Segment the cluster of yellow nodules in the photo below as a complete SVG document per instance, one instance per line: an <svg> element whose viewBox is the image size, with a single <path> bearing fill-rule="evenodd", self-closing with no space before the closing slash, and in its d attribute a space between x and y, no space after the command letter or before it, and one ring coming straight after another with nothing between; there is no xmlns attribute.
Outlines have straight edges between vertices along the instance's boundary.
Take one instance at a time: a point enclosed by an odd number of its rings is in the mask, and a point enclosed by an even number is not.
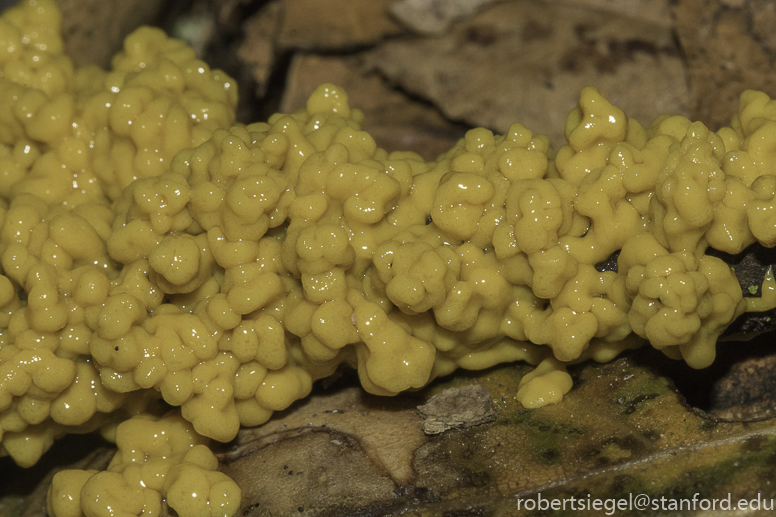
<svg viewBox="0 0 776 517"><path fill-rule="evenodd" d="M178 151L206 142L216 128L232 126L237 92L229 77L197 60L193 50L156 29L142 28L126 39L123 51L114 57L112 71L89 67L76 70L62 48L59 10L51 0L30 0L4 12L0 20L0 311L0 452L10 454L21 465L31 465L64 431L96 429L116 417L112 414L128 403L127 389L116 389L120 380L99 369L92 352L95 344L125 336L127 329L119 329L125 311L136 316L161 300L161 291L148 283L148 263L125 264L110 254L109 242L116 217L113 205L124 188L140 178L155 177L167 169ZM151 260L164 261L164 247ZM145 394L132 401L137 406L145 398ZM116 342L115 351L127 355ZM189 324L183 334L193 332Z"/></svg>
<svg viewBox="0 0 776 517"><path fill-rule="evenodd" d="M106 71L93 66L76 69L64 53L60 30L60 12L51 0L37 0L5 11L0 19L0 190L0 196L7 200L22 193L31 193L51 204L77 205L88 202L106 203L117 198L123 188L136 179L155 176L168 169L173 156L182 149L198 145L207 140L215 129L233 125L237 94L233 81L221 71L213 71L183 42L169 38L160 30L146 27L136 31L125 40L123 51L113 58L111 71Z"/></svg>
<svg viewBox="0 0 776 517"><path fill-rule="evenodd" d="M65 470L57 472L49 489L47 504L49 516L127 517L140 515L152 517L161 515L163 498L180 515L231 515L237 512L240 501L240 490L229 477L218 471L218 460L206 445L206 441L192 429L191 424L178 415L170 415L160 418L140 416L120 424L113 437L119 449L106 471Z"/></svg>
<svg viewBox="0 0 776 517"><path fill-rule="evenodd" d="M668 355L702 368L714 360L716 339L741 312L776 307L776 283L769 274L759 302L746 301L737 280L726 263L704 252L710 247L734 254L754 243L776 246L776 179L768 165L776 162L776 103L762 93L746 92L731 126L715 133L682 117L661 117L645 129L588 87L567 119L568 144L553 154L546 139L515 123L505 136L474 128L451 151L428 163L412 152L385 152L360 127L362 113L349 107L345 92L333 85L319 86L302 110L247 126L233 125L236 91L230 79L196 60L192 50L154 29L141 29L129 36L111 71L75 68L61 52L58 12L51 0L29 0L0 17L0 452L30 466L64 433L102 430L120 449L106 473L68 471L55 477L48 508L55 517L159 514L163 498L179 515L229 515L239 506L240 490L217 471L217 461L205 446L207 438L230 441L242 426L255 426L309 393L313 381L331 374L342 362L356 367L366 390L389 395L422 385L459 367L480 368L521 359L539 366L523 380L517 398L528 408L559 401L572 385L565 365L588 358L605 361L645 338ZM616 254L617 268L600 266ZM164 403L179 412L162 417Z"/></svg>

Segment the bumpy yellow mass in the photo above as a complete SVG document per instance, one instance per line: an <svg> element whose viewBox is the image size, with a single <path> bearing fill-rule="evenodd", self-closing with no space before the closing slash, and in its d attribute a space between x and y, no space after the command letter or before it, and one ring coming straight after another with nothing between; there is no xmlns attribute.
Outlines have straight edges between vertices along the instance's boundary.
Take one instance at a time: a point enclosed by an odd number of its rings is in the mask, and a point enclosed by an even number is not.
<svg viewBox="0 0 776 517"><path fill-rule="evenodd" d="M431 163L410 152L385 152L360 127L362 112L350 108L345 92L332 84L319 87L301 110L247 126L233 124L237 92L230 78L197 60L192 49L154 29L142 28L129 36L109 71L74 67L62 51L57 8L51 0L28 0L0 17L0 454L32 466L60 435L101 430L120 449L106 472L67 471L56 475L48 498L51 517L159 515L163 500L182 517L234 515L240 504L240 489L222 474L206 442L232 440L241 426L256 426L310 392L313 381L331 374L342 362L354 366L368 392L389 395L420 386L459 367L475 369L521 359L539 367L522 382L516 397L528 408L556 402L572 387L566 364L591 358L604 362L645 341L699 369L713 362L717 337L741 313L776 307L776 281L768 274L760 298L745 298L729 265L705 252L710 248L736 254L752 244L776 246L776 103L760 92L746 92L730 127L715 132L681 117L661 117L645 128L606 101L596 89L586 87L565 125L568 144L553 154L546 139L515 123L505 136L474 128L454 148ZM597 265L618 253L616 271Z"/></svg>

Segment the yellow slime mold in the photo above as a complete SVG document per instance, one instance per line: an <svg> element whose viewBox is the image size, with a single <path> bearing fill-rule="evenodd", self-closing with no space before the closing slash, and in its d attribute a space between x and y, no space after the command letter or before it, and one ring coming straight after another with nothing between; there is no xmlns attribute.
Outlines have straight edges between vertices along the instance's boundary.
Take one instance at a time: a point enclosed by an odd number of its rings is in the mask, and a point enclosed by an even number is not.
<svg viewBox="0 0 776 517"><path fill-rule="evenodd" d="M776 246L776 154L776 103L760 92L746 92L730 127L716 132L681 117L661 117L645 128L608 102L595 88L585 88L565 127L569 144L553 154L546 139L515 123L504 136L473 128L454 148L429 164L413 153L384 151L359 127L364 114L350 107L343 89L322 84L299 111L245 126L233 124L237 92L231 78L197 60L192 49L154 29L143 28L130 35L110 71L74 68L62 51L58 12L52 0L28 0L0 17L0 434L0 451L24 466L33 465L58 436L101 429L119 448L106 472L67 471L56 475L49 494L50 516L159 515L163 500L182 517L234 515L240 503L240 489L222 474L206 442L231 440L242 426L257 426L310 392L313 381L329 375L343 362L355 367L366 390L387 395L419 387L460 367L476 369L518 359L540 366L522 381L517 397L528 408L559 401L572 385L565 365L590 358L604 362L645 341L699 369L713 362L717 338L740 313L776 308L776 283L769 272L759 298L744 298L731 268L706 250L738 253L753 244ZM158 415L159 400L175 408L171 414ZM599 266L618 252L617 268Z"/></svg>

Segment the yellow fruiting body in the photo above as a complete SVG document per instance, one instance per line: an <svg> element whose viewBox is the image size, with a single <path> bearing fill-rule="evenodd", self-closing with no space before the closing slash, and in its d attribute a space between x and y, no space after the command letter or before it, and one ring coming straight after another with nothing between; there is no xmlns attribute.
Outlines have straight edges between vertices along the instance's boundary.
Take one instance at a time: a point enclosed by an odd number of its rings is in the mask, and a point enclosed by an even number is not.
<svg viewBox="0 0 776 517"><path fill-rule="evenodd" d="M159 514L163 498L180 515L233 515L240 504L240 489L222 474L206 442L232 440L241 426L257 426L309 393L314 380L330 375L342 362L355 367L366 390L387 396L422 385L459 367L477 369L520 359L539 366L522 381L517 397L527 408L557 402L572 386L565 365L591 358L603 362L646 341L698 369L713 362L717 338L740 313L776 308L776 281L768 274L760 298L745 298L729 265L705 252L710 248L737 254L753 243L776 246L776 175L776 103L760 92L746 92L730 127L715 132L681 117L661 117L645 128L606 101L595 88L585 88L566 123L567 144L554 155L546 139L515 123L505 136L474 128L451 150L432 163L411 152L385 152L359 127L364 114L350 107L344 90L330 84L319 87L301 110L245 126L233 123L237 92L230 78L197 60L190 48L154 29L142 28L128 37L111 70L76 69L62 52L58 13L52 0L28 0L0 17L0 436L0 450L21 465L33 465L59 435L99 430L120 449L106 472L67 471L56 476L48 497L51 517ZM619 251L616 272L595 266ZM161 401L176 409L161 416Z"/></svg>

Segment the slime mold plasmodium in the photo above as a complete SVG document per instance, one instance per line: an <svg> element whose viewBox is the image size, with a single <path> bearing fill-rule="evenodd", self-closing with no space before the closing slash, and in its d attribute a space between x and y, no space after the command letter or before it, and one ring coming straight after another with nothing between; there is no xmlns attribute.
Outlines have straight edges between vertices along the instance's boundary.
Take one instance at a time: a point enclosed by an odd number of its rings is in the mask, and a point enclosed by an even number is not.
<svg viewBox="0 0 776 517"><path fill-rule="evenodd" d="M142 28L128 37L108 72L92 67L76 69L62 52L59 14L52 0L28 0L0 17L0 453L25 466L33 465L60 435L99 430L119 448L106 472L64 471L55 476L48 498L51 517L159 515L165 502L181 516L235 514L240 504L240 489L220 472L208 440L230 441L242 426L256 426L310 392L313 381L328 376L343 362L356 368L365 390L386 396L419 387L460 367L476 369L519 359L538 366L522 383L516 397L528 408L559 401L572 385L565 365L589 359L609 361L624 349L649 344L698 369L713 363L717 338L741 313L776 308L776 283L769 272L759 298L745 298L730 267L707 250L736 254L753 244L776 246L776 103L760 92L746 91L731 125L716 132L682 117L662 116L645 128L591 88L584 89L566 124L567 145L554 154L546 139L515 123L504 136L473 128L455 147L432 163L411 152L387 152L359 127L364 114L350 107L343 89L322 84L299 111L249 125L234 124L236 93L232 79L197 60L192 49L154 29ZM616 255L616 268L599 267Z"/></svg>

